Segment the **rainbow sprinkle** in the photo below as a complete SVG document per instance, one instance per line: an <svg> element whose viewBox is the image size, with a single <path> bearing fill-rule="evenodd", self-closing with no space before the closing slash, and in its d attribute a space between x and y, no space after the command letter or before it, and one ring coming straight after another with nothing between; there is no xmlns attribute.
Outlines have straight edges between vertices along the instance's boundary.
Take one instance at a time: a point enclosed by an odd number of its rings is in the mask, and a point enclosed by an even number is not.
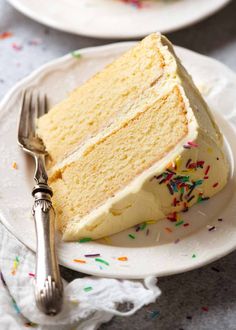
<svg viewBox="0 0 236 330"><path fill-rule="evenodd" d="M15 275L19 265L20 260L19 262L19 258L17 255L13 263L13 266L11 272L12 275Z"/></svg>
<svg viewBox="0 0 236 330"><path fill-rule="evenodd" d="M31 273L28 273L29 276L34 278L35 276L35 274L30 272Z"/></svg>
<svg viewBox="0 0 236 330"><path fill-rule="evenodd" d="M80 238L79 243L84 243L92 241L92 238L86 237L81 239Z"/></svg>
<svg viewBox="0 0 236 330"><path fill-rule="evenodd" d="M16 162L13 162L12 165L13 170L14 169L18 169L18 166Z"/></svg>
<svg viewBox="0 0 236 330"><path fill-rule="evenodd" d="M118 257L117 260L122 261L127 261L129 259L125 256L121 257Z"/></svg>
<svg viewBox="0 0 236 330"><path fill-rule="evenodd" d="M195 197L195 195L192 195L187 201L189 204Z"/></svg>
<svg viewBox="0 0 236 330"><path fill-rule="evenodd" d="M183 222L185 221L181 220L176 223L175 224L176 227L180 226L185 223Z"/></svg>
<svg viewBox="0 0 236 330"><path fill-rule="evenodd" d="M210 169L210 166L208 165L204 174L205 174L205 177L207 175Z"/></svg>
<svg viewBox="0 0 236 330"><path fill-rule="evenodd" d="M145 224L156 224L158 222L154 220L149 220L145 222L147 223Z"/></svg>
<svg viewBox="0 0 236 330"><path fill-rule="evenodd" d="M200 203L204 201L209 199L209 197L203 197L202 194L203 193L199 193L197 203Z"/></svg>
<svg viewBox="0 0 236 330"><path fill-rule="evenodd" d="M109 266L109 263L108 262L104 260L99 258L95 258L95 261L102 263L108 266Z"/></svg>
<svg viewBox="0 0 236 330"><path fill-rule="evenodd" d="M135 239L136 238L135 235L131 234L128 235L131 239Z"/></svg>
<svg viewBox="0 0 236 330"><path fill-rule="evenodd" d="M92 257L90 258L95 257L100 257L100 254L98 253L94 254L85 254L84 257L88 258Z"/></svg>
<svg viewBox="0 0 236 330"><path fill-rule="evenodd" d="M195 147L196 148L200 146L196 143L192 141L188 141L187 144L191 147Z"/></svg>
<svg viewBox="0 0 236 330"><path fill-rule="evenodd" d="M140 230L144 230L146 228L147 224L148 223L144 223L140 225Z"/></svg>
<svg viewBox="0 0 236 330"><path fill-rule="evenodd" d="M89 287L85 287L84 290L85 292L89 292L93 290L93 289L90 285Z"/></svg>
<svg viewBox="0 0 236 330"><path fill-rule="evenodd" d="M87 262L85 260L77 259L72 260L77 263L83 263L83 264Z"/></svg>
<svg viewBox="0 0 236 330"><path fill-rule="evenodd" d="M81 58L81 54L77 51L72 51L71 53L72 57L77 58L75 59L80 59Z"/></svg>
<svg viewBox="0 0 236 330"><path fill-rule="evenodd" d="M212 231L216 230L216 227L211 225L207 225L207 227L208 231Z"/></svg>
<svg viewBox="0 0 236 330"><path fill-rule="evenodd" d="M0 34L0 40L3 40L11 37L14 35L10 32L7 31Z"/></svg>
<svg viewBox="0 0 236 330"><path fill-rule="evenodd" d="M173 213L168 215L167 218L169 220L172 222L176 222L177 220L177 213L175 212Z"/></svg>

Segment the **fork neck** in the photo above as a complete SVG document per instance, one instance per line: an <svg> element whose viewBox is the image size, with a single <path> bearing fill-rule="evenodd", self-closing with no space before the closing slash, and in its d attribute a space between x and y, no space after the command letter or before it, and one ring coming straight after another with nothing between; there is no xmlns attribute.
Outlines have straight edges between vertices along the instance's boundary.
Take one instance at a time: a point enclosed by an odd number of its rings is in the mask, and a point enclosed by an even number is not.
<svg viewBox="0 0 236 330"><path fill-rule="evenodd" d="M42 154L37 154L35 155L34 155L36 166L34 177L34 179L37 185L42 184L47 185L48 178L47 173L45 167L45 156Z"/></svg>

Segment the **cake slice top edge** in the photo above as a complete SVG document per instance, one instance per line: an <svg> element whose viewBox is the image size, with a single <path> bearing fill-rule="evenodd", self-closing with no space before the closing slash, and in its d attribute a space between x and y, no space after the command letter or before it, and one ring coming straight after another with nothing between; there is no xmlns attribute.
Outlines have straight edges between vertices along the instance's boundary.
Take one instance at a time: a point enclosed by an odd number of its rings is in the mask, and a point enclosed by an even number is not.
<svg viewBox="0 0 236 330"><path fill-rule="evenodd" d="M52 108L49 113L43 116L38 120L37 127L38 134L44 142L50 155L53 159L53 163L60 161L75 150L78 146L92 136L96 134L105 127L115 118L127 114L134 105L136 99L138 104L140 98L144 101L150 99L143 94L151 88L162 78L165 67L165 63L159 48L160 38L159 34L152 34L126 52L72 92L67 98ZM56 143L59 138L60 144Z"/></svg>
<svg viewBox="0 0 236 330"><path fill-rule="evenodd" d="M179 83L187 85L183 88L192 88L193 84L191 77L185 71L175 54L171 43L163 36L158 33L153 33L112 63L108 65L100 72L96 74L70 94L70 96L55 106L45 115L38 120L37 132L44 142L48 151L50 156L55 154L55 158L50 166L61 161L75 151L90 138L116 121L123 120L123 117L134 115L135 111L141 111L163 93L164 89L167 91L171 89L173 84ZM112 94L113 85L116 89L114 92L123 102L106 99L105 93L102 88L108 88L108 84L111 89L107 94ZM214 121L209 112L205 117L201 124L203 128L208 116L213 123ZM134 67L132 72L125 72L129 67ZM195 89L195 97L198 97L199 92ZM113 75L117 76L114 80L110 80ZM133 82L133 75L137 82ZM107 104L108 108L102 108ZM87 107L92 111L88 112ZM139 74L135 76L137 70ZM144 59L148 62L143 63ZM141 64L134 65L136 62ZM123 68L125 64L128 66ZM60 143L56 142L60 139Z"/></svg>
<svg viewBox="0 0 236 330"><path fill-rule="evenodd" d="M159 81L152 86L155 94L158 88L158 94L151 95L152 101L146 104L146 106L141 109L131 108L129 113L122 114L112 121L94 136L88 138L71 153L52 167L49 171L49 175L52 175L54 171L56 171L75 159L81 151L86 149L88 145L94 143L102 137L108 134L118 127L124 122L135 116L139 111L143 111L158 99L169 92L175 86L180 86L185 91L182 94L185 99L186 104L191 107L192 111L188 113L188 121L194 121L197 128L202 130L220 145L222 145L222 136L207 104L194 83L192 78L188 73L177 56L170 41L164 36L159 33L155 33L150 36L156 36L159 44L159 48L167 70L167 76L169 76L169 80L165 81L165 78L161 85Z"/></svg>

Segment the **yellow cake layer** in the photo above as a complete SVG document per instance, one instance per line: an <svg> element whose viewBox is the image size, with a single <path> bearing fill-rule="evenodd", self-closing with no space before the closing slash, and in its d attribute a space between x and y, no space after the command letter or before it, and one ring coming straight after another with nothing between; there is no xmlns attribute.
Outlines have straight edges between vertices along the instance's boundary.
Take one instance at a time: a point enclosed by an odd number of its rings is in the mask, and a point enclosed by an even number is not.
<svg viewBox="0 0 236 330"><path fill-rule="evenodd" d="M60 226L63 227L67 224L68 220L76 215L82 217L120 190L138 175L163 157L187 134L187 124L185 107L180 93L178 87L175 87L169 94L159 100L154 104L143 112L138 114L133 118L126 122L118 129L100 140L95 144L84 151L81 157L65 166L56 172L50 182L54 192L53 201L56 208L60 216Z"/></svg>
<svg viewBox="0 0 236 330"><path fill-rule="evenodd" d="M148 89L152 88L163 75L165 63L158 47L159 38L155 33L144 40L117 60L98 73L77 89L66 99L51 109L49 114L39 119L38 126L38 135L43 139L53 163L62 160L66 154L69 154L78 147L78 145L90 136L95 134L112 120L114 116L125 114L137 103L140 108L144 108L149 97L142 97Z"/></svg>

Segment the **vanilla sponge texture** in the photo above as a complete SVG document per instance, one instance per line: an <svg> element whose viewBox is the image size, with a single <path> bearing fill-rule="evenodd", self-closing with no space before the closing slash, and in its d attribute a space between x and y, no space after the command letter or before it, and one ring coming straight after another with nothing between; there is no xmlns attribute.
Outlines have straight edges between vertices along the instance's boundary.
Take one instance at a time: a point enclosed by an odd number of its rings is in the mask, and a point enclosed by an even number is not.
<svg viewBox="0 0 236 330"><path fill-rule="evenodd" d="M176 56L170 42L157 32L147 37L136 46L89 80L38 121L38 134L43 139L51 159L49 172L50 182L54 193L53 201L57 214L57 224L64 240L71 241L86 237L96 239L113 234L143 222L151 220L157 220L167 217L175 220L176 212L185 211L195 203L205 201L222 189L227 181L229 169L228 162L222 149L222 136L205 102L188 74Z"/></svg>
<svg viewBox="0 0 236 330"><path fill-rule="evenodd" d="M163 76L165 69L164 59L156 42L157 38L153 34L150 38L144 39L142 43L133 48L114 62L106 67L103 71L99 72L76 90L72 92L70 96L50 110L50 114L41 118L38 123L38 134L44 141L51 159L52 165L60 161L73 152L90 137L95 135L101 130L107 127L118 116L126 115L137 107L142 111L148 104L153 102L152 89Z"/></svg>

